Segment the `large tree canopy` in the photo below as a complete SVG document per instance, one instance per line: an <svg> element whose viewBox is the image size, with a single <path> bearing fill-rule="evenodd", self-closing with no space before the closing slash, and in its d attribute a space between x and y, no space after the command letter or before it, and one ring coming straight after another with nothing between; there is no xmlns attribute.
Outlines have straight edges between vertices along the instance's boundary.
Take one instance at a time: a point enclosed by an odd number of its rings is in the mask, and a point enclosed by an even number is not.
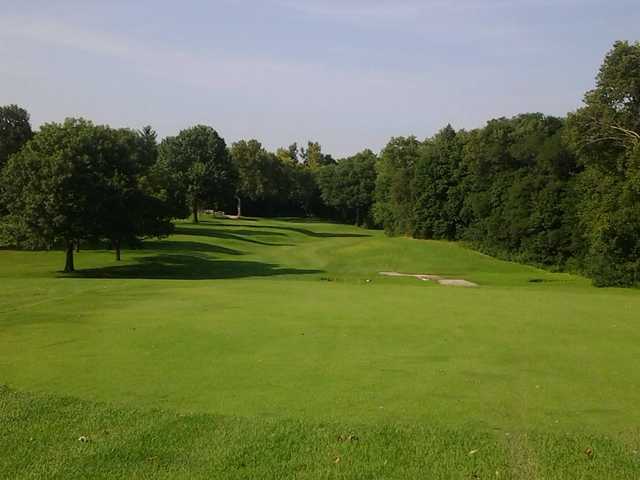
<svg viewBox="0 0 640 480"><path fill-rule="evenodd" d="M366 150L351 157L341 160L336 163L322 167L318 173L318 180L323 200L326 204L335 208L340 212L343 220L353 221L357 226L362 223L371 224L370 211L373 200L373 193L375 189L376 175L375 167L377 156L370 150Z"/></svg>
<svg viewBox="0 0 640 480"><path fill-rule="evenodd" d="M120 241L141 235L160 235L168 231L170 223L163 210L153 205L157 201L140 188L140 183L149 163L143 159L149 153L142 136L129 130L116 130L80 119L68 119L62 124L51 123L44 125L19 153L11 157L4 171L0 185L0 194L7 206L8 213L3 219L3 236L16 245L49 248L61 243L66 251L65 273L74 271L74 248L80 240L111 239L119 255Z"/></svg>
<svg viewBox="0 0 640 480"><path fill-rule="evenodd" d="M538 114L527 114L508 119L491 120L484 128L469 132L453 130L449 125L433 137L421 142L412 137L393 139L384 149L378 164L375 211L377 219L389 233L410 235L417 238L462 239L487 252L548 265L562 266L571 255L573 246L573 206L569 198L574 192L572 178L578 170L573 157L562 143L563 122L559 119Z"/></svg>
<svg viewBox="0 0 640 480"><path fill-rule="evenodd" d="M101 204L105 201L104 194L103 170L105 166L104 152L109 142L105 128L97 127L88 121L67 119L63 124L45 124L36 136L16 155L11 158L4 172L2 184L2 195L9 211L4 223L7 232L17 243L49 247L59 243L63 244L67 253L65 272L74 271L73 254L74 246L78 240L88 238L96 234Z"/></svg>
<svg viewBox="0 0 640 480"><path fill-rule="evenodd" d="M377 175L375 195L374 214L375 221L382 225L388 234L412 235L414 227L413 206L415 202L415 193L412 188L415 166L419 158L420 143L414 136L409 137L393 137L383 150L377 165Z"/></svg>
<svg viewBox="0 0 640 480"><path fill-rule="evenodd" d="M116 259L120 261L122 242L133 242L136 238L144 236L164 236L172 230L171 213L154 179L150 176L149 172L156 159L155 132L146 126L141 132L126 129L108 130L107 135L111 138L111 143L103 154L108 158L108 165L105 169L101 184L104 189L102 193L103 202L100 206L97 235L108 239L116 252Z"/></svg>
<svg viewBox="0 0 640 480"><path fill-rule="evenodd" d="M490 120L485 127L466 132L448 127L422 143L413 137L392 139L382 152L378 165L375 216L387 232L425 238L462 239L488 253L560 268L577 269L588 274L599 285L634 285L640 281L640 43L617 42L606 57L597 77L596 87L585 95L584 106L564 120L539 114L527 114Z"/></svg>
<svg viewBox="0 0 640 480"><path fill-rule="evenodd" d="M460 218L463 197L460 191L462 152L463 143L453 128L449 125L431 139L427 139L420 150L420 154L415 166L415 178L411 186L415 193L415 212L413 234L421 238L437 238L456 239L464 227Z"/></svg>
<svg viewBox="0 0 640 480"><path fill-rule="evenodd" d="M236 189L237 209L237 216L242 216L242 200L247 199L254 202L263 201L277 194L279 178L282 174L282 166L277 156L266 151L258 140L253 139L248 141L242 140L234 143L230 151L238 176Z"/></svg>
<svg viewBox="0 0 640 480"><path fill-rule="evenodd" d="M598 75L596 87L585 95L583 107L569 117L568 140L586 170L578 180L578 191L580 195L577 206L577 215L585 250L584 268L600 285L629 285L640 282L640 104L640 43L617 42L605 58Z"/></svg>
<svg viewBox="0 0 640 480"><path fill-rule="evenodd" d="M198 125L182 131L175 137L168 137L160 144L159 153L159 166L168 182L168 189L172 191L171 195L177 206L176 212L192 212L194 223L198 223L198 215L199 209L206 205L217 206L226 202L235 191L236 173L224 140L212 127Z"/></svg>

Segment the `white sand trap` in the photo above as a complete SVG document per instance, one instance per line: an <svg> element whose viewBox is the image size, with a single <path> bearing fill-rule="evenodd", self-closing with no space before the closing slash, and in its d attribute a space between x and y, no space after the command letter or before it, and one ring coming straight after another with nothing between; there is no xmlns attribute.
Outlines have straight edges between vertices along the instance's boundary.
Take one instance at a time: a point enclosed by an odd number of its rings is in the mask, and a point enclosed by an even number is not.
<svg viewBox="0 0 640 480"><path fill-rule="evenodd" d="M438 275L424 274L408 274L396 272L379 272L380 275L396 277L413 277L422 281L435 281L440 284L448 286L469 287L477 287L478 285L472 282L462 279L452 279L443 277Z"/></svg>
<svg viewBox="0 0 640 480"><path fill-rule="evenodd" d="M462 279L441 279L437 282L442 285L452 286L467 287L477 287L478 285L472 282Z"/></svg>

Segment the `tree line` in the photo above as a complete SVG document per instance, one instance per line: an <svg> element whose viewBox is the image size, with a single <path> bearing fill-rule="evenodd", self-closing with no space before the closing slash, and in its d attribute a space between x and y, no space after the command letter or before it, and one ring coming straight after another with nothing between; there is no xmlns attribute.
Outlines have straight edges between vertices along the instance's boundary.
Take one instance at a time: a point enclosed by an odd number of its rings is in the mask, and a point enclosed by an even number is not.
<svg viewBox="0 0 640 480"><path fill-rule="evenodd" d="M491 120L482 128L456 131L449 125L425 141L412 136L392 138L379 155L368 149L339 161L324 153L317 141L269 151L257 140L241 140L229 146L212 127L197 125L159 142L150 126L139 131L101 126L79 118L43 125L35 134L30 128L28 112L14 105L0 108L0 243L27 248L65 247L67 256L65 271L74 271L73 254L82 242L108 241L119 259L122 245L136 245L142 237L164 236L172 232L172 219L190 217L197 223L200 210L211 209L260 216L318 216L385 230L388 234L430 239L461 240L486 253L548 267L585 273L601 286L640 284L640 43L616 42L601 66L595 88L585 94L583 106L563 119L536 113Z"/></svg>
<svg viewBox="0 0 640 480"><path fill-rule="evenodd" d="M431 138L421 141L413 137L393 138L380 154L373 217L389 233L424 238L463 240L489 254L559 269L586 273L598 286L630 286L640 283L640 43L617 42L605 58L598 74L595 88L585 94L583 107L562 119L533 113L491 120L483 128L467 131L446 127Z"/></svg>

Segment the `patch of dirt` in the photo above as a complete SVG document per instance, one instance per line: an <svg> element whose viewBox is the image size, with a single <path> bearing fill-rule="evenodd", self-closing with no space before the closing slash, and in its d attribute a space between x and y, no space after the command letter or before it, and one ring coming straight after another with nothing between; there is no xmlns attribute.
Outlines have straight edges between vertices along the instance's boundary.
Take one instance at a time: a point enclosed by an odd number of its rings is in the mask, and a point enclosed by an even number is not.
<svg viewBox="0 0 640 480"><path fill-rule="evenodd" d="M446 278L438 275L426 274L410 274L395 272L379 272L379 274L384 276L399 277L412 277L422 281L434 281L442 285L448 286L469 287L478 287L478 284L462 279L458 279Z"/></svg>

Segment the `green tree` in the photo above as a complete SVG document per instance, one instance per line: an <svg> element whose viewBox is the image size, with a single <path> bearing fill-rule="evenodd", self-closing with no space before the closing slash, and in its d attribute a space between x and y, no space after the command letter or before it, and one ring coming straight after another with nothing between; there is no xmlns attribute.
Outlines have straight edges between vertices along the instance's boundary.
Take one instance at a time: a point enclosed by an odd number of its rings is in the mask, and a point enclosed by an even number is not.
<svg viewBox="0 0 640 480"><path fill-rule="evenodd" d="M370 212L373 203L376 180L376 172L375 167L377 156L370 150L366 150L353 156L339 161L335 164L324 166L318 172L317 177L323 201L328 205L341 211L343 220L351 220L357 225L364 223L372 224Z"/></svg>
<svg viewBox="0 0 640 480"><path fill-rule="evenodd" d="M640 139L640 43L616 42L605 58L598 74L595 88L585 94L583 107L569 115L567 137L585 170L577 180L579 195L577 209L578 224L585 244L584 268L598 285L631 285L640 282L640 190L638 182Z"/></svg>
<svg viewBox="0 0 640 480"><path fill-rule="evenodd" d="M409 137L396 137L391 139L382 152L376 167L377 175L375 194L375 201L373 209L375 222L383 226L387 234L400 235L412 235L414 230L414 214L415 196L412 185L415 174L415 165L419 158L421 144L414 136Z"/></svg>
<svg viewBox="0 0 640 480"><path fill-rule="evenodd" d="M279 160L285 164L297 164L299 161L299 157L300 155L297 143L292 143L289 147L285 148L278 148L276 152L276 156L277 156Z"/></svg>
<svg viewBox="0 0 640 480"><path fill-rule="evenodd" d="M302 212L305 216L311 216L314 212L314 208L320 195L318 186L313 171L301 164L286 165L285 173L286 177L285 181L288 187L288 200L297 210Z"/></svg>
<svg viewBox="0 0 640 480"><path fill-rule="evenodd" d="M26 110L15 105L9 105L5 106L0 106L0 171L11 155L17 153L22 147L32 136L32 132L29 120L29 115Z"/></svg>
<svg viewBox="0 0 640 480"><path fill-rule="evenodd" d="M148 143L144 136L129 130L115 130L105 126L97 126L84 119L68 119L62 124L47 124L16 154L10 158L0 184L0 195L8 206L8 212L2 220L3 237L15 245L34 248L49 248L62 245L66 251L65 272L74 272L74 247L82 240L110 239L119 260L122 240L131 240L139 236L158 236L168 232L171 227L169 216L163 202L152 195L151 190L143 187L145 173L151 162Z"/></svg>
<svg viewBox="0 0 640 480"><path fill-rule="evenodd" d="M414 211L415 225L413 229L413 235L422 238L456 239L464 227L460 217L460 213L462 206L462 198L457 191L461 181L461 167L463 143L459 141L457 133L449 124L431 139L427 139L421 146L418 159L415 168L415 177L412 183L412 188L415 192L415 207Z"/></svg>
<svg viewBox="0 0 640 480"><path fill-rule="evenodd" d="M141 169L147 172L156 164L158 157L158 151L157 134L151 126L146 126L137 132L138 139L136 143L138 144L138 160Z"/></svg>
<svg viewBox="0 0 640 480"><path fill-rule="evenodd" d="M242 215L242 199L248 199L254 202L263 201L277 194L277 178L282 172L277 157L265 150L257 139L247 140L242 140L234 143L230 151L238 176L238 180L236 189L237 213L238 218Z"/></svg>
<svg viewBox="0 0 640 480"><path fill-rule="evenodd" d="M510 119L503 118L490 121L486 127L469 133L464 149L462 166L464 201L460 216L467 225L462 237L486 252L537 263L562 266L572 254L572 206L568 199L574 192L571 179L579 170L574 159L562 140L563 123L561 119L540 114L523 114Z"/></svg>
<svg viewBox="0 0 640 480"><path fill-rule="evenodd" d="M329 155L323 154L320 143L309 141L306 148L302 148L301 151L302 163L309 168L315 171L324 166L335 164L335 160Z"/></svg>
<svg viewBox="0 0 640 480"><path fill-rule="evenodd" d="M108 238L116 253L116 260L120 260L123 243L135 243L141 237L160 237L172 232L171 212L155 185L151 181L148 173L155 161L155 132L146 126L142 131L138 132L127 129L105 129L105 141L109 142L102 151L102 157L105 161L105 167L102 172L101 193L102 202L100 208L96 236Z"/></svg>
<svg viewBox="0 0 640 480"><path fill-rule="evenodd" d="M317 214L322 208L319 188L315 176L315 175L323 161L332 161L329 156L324 156L318 143L308 141L308 147L299 149L295 142L287 148L280 148L275 152L282 168L282 174L278 181L279 185L278 190L281 196L279 204L287 210L297 214L301 213L306 216Z"/></svg>
<svg viewBox="0 0 640 480"><path fill-rule="evenodd" d="M82 119L68 119L62 124L45 124L20 152L10 158L3 175L1 193L9 211L3 220L3 232L14 244L49 248L62 243L66 252L65 272L74 272L73 246L81 239L94 238L98 229L98 223L104 188L102 171L106 163L103 153L105 146L104 129Z"/></svg>
<svg viewBox="0 0 640 480"><path fill-rule="evenodd" d="M182 131L175 137L168 137L159 145L159 169L166 178L166 188L176 204L175 212L183 212L190 211L193 216L193 222L198 224L198 212L205 204L218 205L222 204L235 192L236 173L224 140L212 127L198 125Z"/></svg>

